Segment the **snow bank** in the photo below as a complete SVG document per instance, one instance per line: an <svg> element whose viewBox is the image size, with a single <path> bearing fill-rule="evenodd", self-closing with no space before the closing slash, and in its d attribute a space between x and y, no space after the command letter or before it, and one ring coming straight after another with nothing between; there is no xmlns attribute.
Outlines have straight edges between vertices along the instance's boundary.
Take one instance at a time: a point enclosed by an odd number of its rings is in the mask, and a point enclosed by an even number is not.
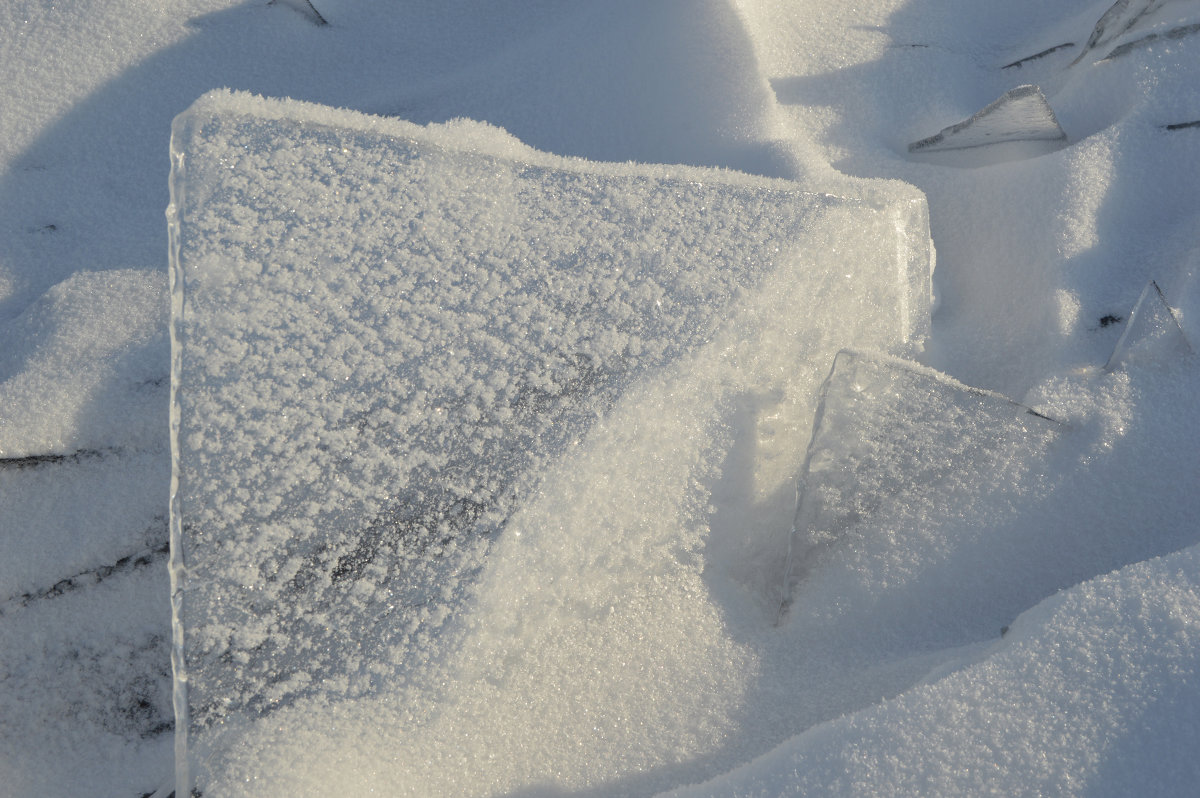
<svg viewBox="0 0 1200 798"><path fill-rule="evenodd" d="M166 386L161 379L161 362L167 346L164 325L168 312L165 280L160 273L132 269L100 273L80 273L57 285L0 329L0 336L12 343L0 353L0 401L8 410L0 419L0 458L60 454L117 445L136 449L150 447L160 430L144 423L149 411L161 404Z"/></svg>
<svg viewBox="0 0 1200 798"><path fill-rule="evenodd" d="M1200 704L1194 679L1200 667L1200 548L1192 546L1179 553L1137 564L1065 591L1019 617L1003 640L946 665L937 679L864 711L812 729L744 767L704 785L668 793L676 798L707 796L860 796L1049 794L1067 796L1190 795L1200 771L1194 755L1200 744L1200 730L1195 722Z"/></svg>

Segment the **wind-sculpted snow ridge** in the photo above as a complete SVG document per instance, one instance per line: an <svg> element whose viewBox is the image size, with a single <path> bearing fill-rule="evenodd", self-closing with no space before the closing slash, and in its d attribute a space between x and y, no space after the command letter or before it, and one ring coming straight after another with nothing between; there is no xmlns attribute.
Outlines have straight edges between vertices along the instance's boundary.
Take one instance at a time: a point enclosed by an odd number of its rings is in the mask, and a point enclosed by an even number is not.
<svg viewBox="0 0 1200 798"><path fill-rule="evenodd" d="M779 458L761 490L787 488L808 432L817 389L837 348L852 344L908 354L919 351L928 329L931 256L923 197L905 187L856 199L806 193L798 185L719 170L591 163L535 153L494 127L462 122L428 128L301 104L215 91L177 119L172 140L173 454L172 556L179 790L195 785L217 795L318 793L351 777L398 794L483 794L551 782L576 787L647 775L670 787L682 762L717 748L736 723L738 697L753 669L725 627L703 580L713 487L744 407L768 398L781 422L759 445ZM777 562L786 546L787 520L772 535L742 543Z"/></svg>
<svg viewBox="0 0 1200 798"><path fill-rule="evenodd" d="M811 730L741 768L704 784L670 793L670 798L753 796L1061 795L1066 796L1191 795L1198 772L1195 755L1200 739L1196 719L1200 697L1190 680L1200 667L1200 547L1192 546L1176 553L1132 565L1061 592L1018 617L1003 639L969 652L905 694Z"/></svg>

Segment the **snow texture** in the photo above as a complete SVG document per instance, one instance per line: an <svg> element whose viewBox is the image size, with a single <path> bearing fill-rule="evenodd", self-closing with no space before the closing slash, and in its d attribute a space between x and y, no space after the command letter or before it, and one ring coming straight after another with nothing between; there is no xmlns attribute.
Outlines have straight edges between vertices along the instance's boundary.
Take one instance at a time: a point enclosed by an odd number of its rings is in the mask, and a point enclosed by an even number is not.
<svg viewBox="0 0 1200 798"><path fill-rule="evenodd" d="M493 541L503 539L524 502L547 492L546 472L620 405L668 386L683 393L699 371L708 378L703 396L679 400L676 412L695 427L695 471L681 496L676 465L648 475L657 497L640 514L670 518L673 509L703 507L704 441L717 434L723 414L742 396L776 394L801 420L811 416L814 393L837 347L852 344L915 353L928 330L930 255L923 200L904 187L851 200L807 193L794 184L695 168L603 165L541 155L493 128L465 123L427 128L225 92L209 94L176 121L172 147L175 443L174 564L182 650L176 688L186 699L197 786L232 794L229 730L305 699L331 702L391 696L404 687L436 693L427 673L457 637L453 627ZM554 533L593 557L594 531L570 523ZM270 746L266 722L255 724L259 748ZM674 546L686 549L694 532L679 528ZM665 567L651 558L640 569Z"/></svg>
<svg viewBox="0 0 1200 798"><path fill-rule="evenodd" d="M153 432L140 430L128 436L151 409L160 406L167 387L158 370L167 342L163 327L167 314L166 280L133 270L120 270L96 274L79 274L55 286L16 317L4 323L2 337L22 344L0 351L0 403L10 410L0 417L0 458L13 458L38 454L69 454L73 451L104 448L119 440L127 448L153 447ZM121 411L92 419L87 406L102 393L112 395L103 405L121 405ZM41 412L47 405L56 408L56 413Z"/></svg>
<svg viewBox="0 0 1200 798"><path fill-rule="evenodd" d="M1200 549L1194 546L1176 554L1142 563L1062 592L1019 617L1003 639L944 668L924 684L895 699L806 732L742 768L706 784L667 793L673 798L764 796L1053 795L1124 796L1134 794L1177 796L1191 794L1198 771L1194 754L1200 744L1200 730L1195 723L1200 697L1192 681L1200 664Z"/></svg>

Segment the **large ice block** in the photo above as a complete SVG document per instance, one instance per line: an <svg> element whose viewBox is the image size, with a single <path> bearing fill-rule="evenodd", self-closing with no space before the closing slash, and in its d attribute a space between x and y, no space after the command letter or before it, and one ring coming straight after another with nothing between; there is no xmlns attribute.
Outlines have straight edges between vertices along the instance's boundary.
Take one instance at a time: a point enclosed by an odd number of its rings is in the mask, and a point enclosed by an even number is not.
<svg viewBox="0 0 1200 798"><path fill-rule="evenodd" d="M854 351L839 352L821 392L820 405L801 481L802 487L790 551L785 566L783 606L786 610L793 585L824 550L839 543L855 527L863 522L881 530L913 523L931 528L976 510L990 493L1033 478L1028 472L1061 431L1061 424L1003 396L963 385L938 373L898 359Z"/></svg>
<svg viewBox="0 0 1200 798"><path fill-rule="evenodd" d="M173 292L173 450L172 557L179 790L203 786L219 764L226 735L300 699L347 700L424 687L425 666L447 655L487 549L550 470L626 392L704 350L725 369L700 400L713 406L753 391L787 395L806 425L821 377L839 346L862 345L903 353L919 349L928 328L931 255L924 199L914 190L849 198L807 193L799 185L719 170L584 162L534 152L495 128L463 121L428 128L298 103L214 91L178 118L173 129L170 221Z"/></svg>

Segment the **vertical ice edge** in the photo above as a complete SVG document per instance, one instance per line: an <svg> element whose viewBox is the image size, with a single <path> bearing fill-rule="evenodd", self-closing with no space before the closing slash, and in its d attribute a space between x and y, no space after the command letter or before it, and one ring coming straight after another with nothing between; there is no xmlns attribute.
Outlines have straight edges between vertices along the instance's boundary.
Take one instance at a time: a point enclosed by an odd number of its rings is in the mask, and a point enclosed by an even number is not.
<svg viewBox="0 0 1200 798"><path fill-rule="evenodd" d="M897 234L897 279L907 284L907 290L901 293L899 309L901 328L907 331L908 352L912 355L923 350L924 344L931 332L931 281L936 263L936 253L929 235L929 209L924 197L920 196L896 204L895 223ZM921 268L922 264L927 264L927 268Z"/></svg>
<svg viewBox="0 0 1200 798"><path fill-rule="evenodd" d="M173 121L169 149L171 164L169 179L169 203L166 210L169 252L169 284L171 308L170 337L171 349L169 423L171 466L169 497L169 562L171 609L171 644L172 700L175 718L174 743L175 767L175 795L190 795L187 749L188 721L187 694L187 676L184 641L184 596L186 577L183 547L182 514L179 491L180 467L180 426L179 389L183 382L183 302L184 280L180 261L181 231L181 211L185 178L184 150L192 116L185 112Z"/></svg>
<svg viewBox="0 0 1200 798"><path fill-rule="evenodd" d="M524 606L520 627L532 635L583 612L592 631L628 626L628 594L611 586L633 579L652 606L688 606L681 644L619 654L587 649L614 689L641 690L604 699L646 713L639 730L678 713L733 718L736 688L691 672L696 658L733 656L699 584L703 562L679 552L702 550L708 497L735 408L748 397L773 396L779 421L758 447L777 459L763 479L786 482L798 472L819 386L838 348L860 346L911 357L929 334L931 249L925 198L904 183L850 197L813 193L810 186L716 169L590 162L540 153L487 125L460 121L426 127L300 103L220 91L207 94L174 121L171 149L172 441L171 559L178 796L194 788L221 795L286 792L288 754L330 711L402 712L419 720L378 724L395 752L458 734L438 711L439 695L469 704L480 689L588 692L587 686L517 679L486 651L522 651L524 642L505 642L507 607ZM619 740L581 740L577 760L561 762L564 784L622 774L638 750ZM470 794L470 775L393 753L398 766L435 768L404 780L432 794ZM655 667L705 685L680 698L669 683L616 679L619 667L664 656ZM776 562L791 518L761 521L770 534L735 546ZM553 568L589 574L564 597L524 582ZM496 756L516 791L524 764ZM476 685L470 656L495 664ZM558 640L567 649L596 645L586 636ZM596 506L604 517L572 515L575 505ZM616 443L632 424L642 429L630 442Z"/></svg>

